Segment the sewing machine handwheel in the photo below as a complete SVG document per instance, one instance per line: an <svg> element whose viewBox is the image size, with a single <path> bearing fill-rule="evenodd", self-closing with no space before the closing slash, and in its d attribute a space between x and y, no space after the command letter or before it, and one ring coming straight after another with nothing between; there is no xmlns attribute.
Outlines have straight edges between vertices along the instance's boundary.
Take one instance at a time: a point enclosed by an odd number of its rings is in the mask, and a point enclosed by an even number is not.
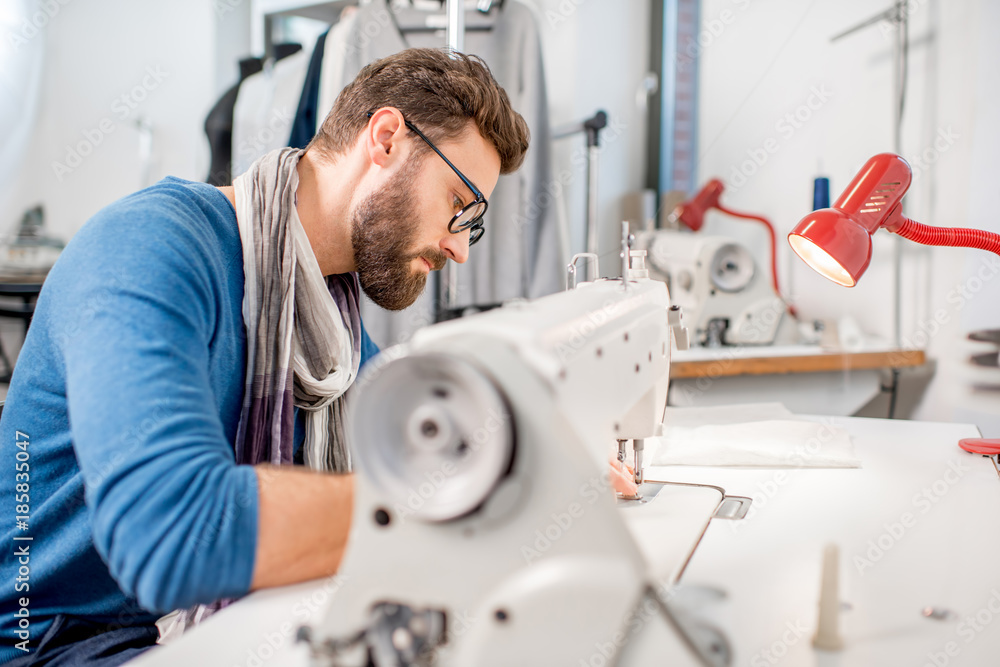
<svg viewBox="0 0 1000 667"><path fill-rule="evenodd" d="M389 506L403 508L417 518L437 522L451 520L466 515L482 505L509 470L514 448L514 429L506 400L494 382L481 370L466 362L445 354L434 353L401 357L387 364L369 377L360 395L355 397L351 421L352 439L359 472L365 475Z"/></svg>

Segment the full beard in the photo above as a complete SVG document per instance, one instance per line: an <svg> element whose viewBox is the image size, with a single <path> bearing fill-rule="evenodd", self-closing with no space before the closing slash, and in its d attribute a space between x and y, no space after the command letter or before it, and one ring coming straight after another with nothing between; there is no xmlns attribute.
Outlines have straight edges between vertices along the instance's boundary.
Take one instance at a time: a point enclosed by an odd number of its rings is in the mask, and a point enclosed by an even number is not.
<svg viewBox="0 0 1000 667"><path fill-rule="evenodd" d="M380 192L371 194L358 205L352 220L352 241L356 268L361 286L369 298L380 307L394 311L401 310L413 304L425 288L427 273L412 270L412 259L425 256L435 270L442 268L447 259L437 248L429 248L414 252L412 248L418 231L413 192L413 177L419 160L411 159Z"/></svg>

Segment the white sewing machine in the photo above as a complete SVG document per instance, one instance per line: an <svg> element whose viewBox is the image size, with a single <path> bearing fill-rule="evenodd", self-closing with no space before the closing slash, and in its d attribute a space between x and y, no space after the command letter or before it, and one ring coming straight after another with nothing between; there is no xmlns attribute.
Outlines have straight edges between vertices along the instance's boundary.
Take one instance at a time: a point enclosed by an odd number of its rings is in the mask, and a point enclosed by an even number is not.
<svg viewBox="0 0 1000 667"><path fill-rule="evenodd" d="M647 250L650 276L668 283L673 304L681 307L693 331L693 339L696 344L711 347L722 345L763 345L793 343L798 342L794 320L786 314L787 306L775 293L766 273L760 270L749 251L734 239L672 230L655 230L638 233L635 246Z"/></svg>
<svg viewBox="0 0 1000 667"><path fill-rule="evenodd" d="M671 311L665 284L647 279L638 268L634 280L601 280L552 296L429 328L364 379L352 415L353 442L358 442L355 511L349 548L341 569L343 583L323 618L309 633L314 665L424 665L487 666L575 664L597 651L616 664L650 664L665 655L676 656L676 664L702 664L705 650L682 627L668 601L670 588L724 498L716 487L641 485L640 498L618 504L607 480L609 453L617 439L624 460L626 442L633 441L637 480L641 478L642 439L657 435L666 403L672 331L683 338L677 309ZM661 533L647 530L653 521Z"/></svg>
<svg viewBox="0 0 1000 667"><path fill-rule="evenodd" d="M283 641L267 664L486 666L588 664L593 656L618 665L661 664L665 655L676 665L725 664L727 644L721 633L672 607L671 589L717 510L739 515L742 499L727 499L717 486L639 483L639 497L619 500L609 482L610 459L626 459L626 443L632 442L636 482L642 482L642 440L659 434L667 397L671 347L675 340L687 346L678 308L671 309L665 283L646 278L638 257L636 270L623 265L631 280L600 280L532 302L524 302L425 329L408 346L389 349L359 381L351 418L357 473L351 535L332 600L303 627L298 644ZM170 646L140 661L151 666L171 652Z"/></svg>

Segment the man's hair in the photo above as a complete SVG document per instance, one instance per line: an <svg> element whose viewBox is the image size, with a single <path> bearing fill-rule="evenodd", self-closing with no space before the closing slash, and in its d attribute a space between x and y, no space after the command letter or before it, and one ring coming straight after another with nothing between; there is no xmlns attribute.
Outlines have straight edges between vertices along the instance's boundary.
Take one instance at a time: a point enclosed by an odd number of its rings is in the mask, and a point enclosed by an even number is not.
<svg viewBox="0 0 1000 667"><path fill-rule="evenodd" d="M501 160L501 174L511 173L521 166L529 141L529 130L522 116L513 110L508 97L481 58L444 50L420 48L406 50L374 62L363 68L353 82L342 90L321 128L308 146L330 156L346 153L369 122L368 114L384 107L395 107L435 143L457 137L473 121L481 136L496 148ZM428 149L419 142L418 155Z"/></svg>

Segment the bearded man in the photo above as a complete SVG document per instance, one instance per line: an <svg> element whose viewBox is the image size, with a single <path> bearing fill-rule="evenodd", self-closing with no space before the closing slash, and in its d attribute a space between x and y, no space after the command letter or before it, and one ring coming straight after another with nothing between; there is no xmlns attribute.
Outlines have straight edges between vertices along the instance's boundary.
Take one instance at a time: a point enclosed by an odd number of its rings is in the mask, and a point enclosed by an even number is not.
<svg viewBox="0 0 1000 667"><path fill-rule="evenodd" d="M334 574L344 552L351 523L353 482L343 428L344 393L376 349L365 333L359 315L360 289L384 309L404 309L421 293L430 270L440 270L449 259L462 264L485 229L482 217L499 175L518 169L529 144L527 127L483 62L473 57L415 48L373 63L342 91L321 130L305 150L285 149L264 156L227 188L169 178L104 208L76 233L47 278L15 370L0 424L5 469L0 486L8 550L3 566L0 664L118 665L157 641L156 618L175 608L190 622L251 591Z"/></svg>

